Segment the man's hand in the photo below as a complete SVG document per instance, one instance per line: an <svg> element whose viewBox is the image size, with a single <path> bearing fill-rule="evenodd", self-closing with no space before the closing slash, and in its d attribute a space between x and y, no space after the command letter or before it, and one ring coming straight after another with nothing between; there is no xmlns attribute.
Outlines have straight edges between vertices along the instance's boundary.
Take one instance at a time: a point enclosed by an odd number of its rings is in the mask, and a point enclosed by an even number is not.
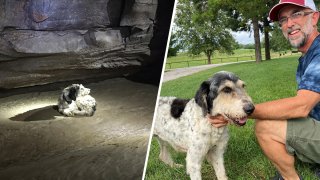
<svg viewBox="0 0 320 180"><path fill-rule="evenodd" d="M223 116L221 115L213 116L207 115L208 120L211 124L213 126L217 128L219 128L227 125L228 124L228 120L225 120Z"/></svg>

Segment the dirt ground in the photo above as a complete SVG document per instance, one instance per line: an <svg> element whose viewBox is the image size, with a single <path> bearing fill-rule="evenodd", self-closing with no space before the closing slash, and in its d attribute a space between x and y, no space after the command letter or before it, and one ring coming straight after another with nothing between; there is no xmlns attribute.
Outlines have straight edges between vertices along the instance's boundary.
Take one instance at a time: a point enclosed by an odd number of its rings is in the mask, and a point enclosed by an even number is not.
<svg viewBox="0 0 320 180"><path fill-rule="evenodd" d="M91 89L91 95L97 100L97 111L93 117L65 117L59 114L54 108L61 91L58 87L56 91L34 92L21 94L0 98L0 179L29 180L64 179L69 180L120 179L141 179L143 170L154 110L158 88L152 85L137 83L121 78L117 78L84 85Z"/></svg>

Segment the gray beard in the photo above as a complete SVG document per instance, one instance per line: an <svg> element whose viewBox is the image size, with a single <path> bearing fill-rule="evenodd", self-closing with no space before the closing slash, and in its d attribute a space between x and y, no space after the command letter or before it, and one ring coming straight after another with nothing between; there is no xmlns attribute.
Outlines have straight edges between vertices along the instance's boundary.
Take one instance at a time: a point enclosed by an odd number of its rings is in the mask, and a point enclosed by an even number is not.
<svg viewBox="0 0 320 180"><path fill-rule="evenodd" d="M302 33L305 35L303 35L303 39L300 41L296 43L293 43L288 37L288 40L292 47L297 48L303 47L305 45L306 41L307 40L309 35L305 34L307 33Z"/></svg>

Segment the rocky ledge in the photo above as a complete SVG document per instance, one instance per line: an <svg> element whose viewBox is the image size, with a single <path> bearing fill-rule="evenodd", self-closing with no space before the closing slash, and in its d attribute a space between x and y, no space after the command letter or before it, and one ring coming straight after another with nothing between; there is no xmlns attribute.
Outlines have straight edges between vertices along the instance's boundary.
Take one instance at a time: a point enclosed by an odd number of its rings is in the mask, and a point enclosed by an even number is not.
<svg viewBox="0 0 320 180"><path fill-rule="evenodd" d="M93 2L89 0L68 1L64 0L57 1L47 0L32 0L10 1L0 0L0 89L7 89L32 86L64 81L69 81L92 78L128 76L140 71L154 64L161 69L170 22L173 4L170 0L159 1L155 0L97 0Z"/></svg>

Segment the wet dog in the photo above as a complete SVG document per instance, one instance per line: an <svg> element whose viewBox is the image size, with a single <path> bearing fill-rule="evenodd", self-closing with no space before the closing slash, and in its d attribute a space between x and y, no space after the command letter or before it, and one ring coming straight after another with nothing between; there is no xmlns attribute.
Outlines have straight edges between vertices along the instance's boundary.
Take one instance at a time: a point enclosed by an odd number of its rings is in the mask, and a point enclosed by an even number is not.
<svg viewBox="0 0 320 180"><path fill-rule="evenodd" d="M74 116L78 115L83 116L93 116L93 115L96 110L96 102L94 98L90 95L90 90L89 88L85 88L82 84L73 84L63 89L63 90L58 100L58 111L62 114L66 116Z"/></svg>
<svg viewBox="0 0 320 180"><path fill-rule="evenodd" d="M215 116L219 114L232 123L241 126L245 125L247 118L254 110L254 106L251 99L247 94L244 88L244 82L238 78L235 74L223 71L215 74L208 80L203 82L197 92L194 98L190 99L181 99L174 97L160 97L158 105L154 128L154 132L155 136L158 140L160 147L160 153L159 158L165 163L173 167L180 167L181 165L174 163L168 150L170 144L175 150L187 153L186 160L186 164L187 172L190 176L191 180L197 180L201 179L201 167L204 157L214 168L218 180L223 180L227 179L225 171L223 156L229 137L227 127L216 128L211 125L207 119L207 115Z"/></svg>

